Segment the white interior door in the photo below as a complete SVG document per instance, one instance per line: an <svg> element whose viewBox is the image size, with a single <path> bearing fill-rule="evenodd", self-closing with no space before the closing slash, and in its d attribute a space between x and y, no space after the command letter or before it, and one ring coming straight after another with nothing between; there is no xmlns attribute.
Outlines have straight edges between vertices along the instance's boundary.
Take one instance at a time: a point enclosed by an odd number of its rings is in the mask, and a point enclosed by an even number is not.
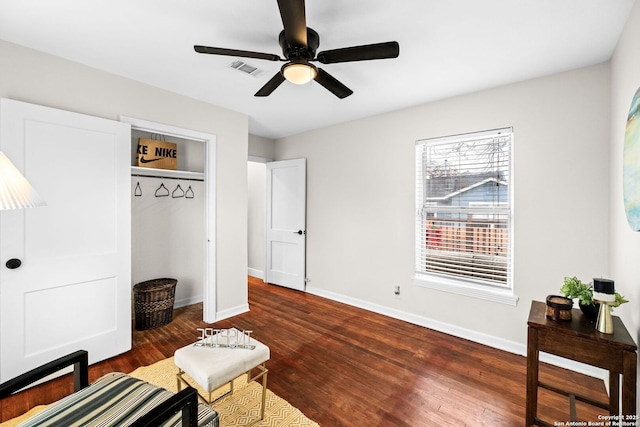
<svg viewBox="0 0 640 427"><path fill-rule="evenodd" d="M48 205L33 209L0 211L0 380L5 381L27 370L77 349L88 350L90 364L124 352L131 348L130 213L130 125L122 123L10 100L2 99L0 103L0 148L23 173ZM10 258L19 258L23 263L18 269L10 269L4 264Z"/></svg>
<svg viewBox="0 0 640 427"><path fill-rule="evenodd" d="M306 212L306 158L267 163L266 184L266 247L265 282L301 290L305 290Z"/></svg>

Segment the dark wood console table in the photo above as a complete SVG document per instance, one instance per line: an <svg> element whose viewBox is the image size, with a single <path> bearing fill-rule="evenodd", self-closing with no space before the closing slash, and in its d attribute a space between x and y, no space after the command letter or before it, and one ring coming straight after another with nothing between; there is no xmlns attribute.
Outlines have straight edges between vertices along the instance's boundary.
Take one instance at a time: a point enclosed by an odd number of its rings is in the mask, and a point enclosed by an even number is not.
<svg viewBox="0 0 640 427"><path fill-rule="evenodd" d="M570 398L603 408L611 415L636 415L637 346L619 317L613 316L614 334L604 334L595 330L593 323L588 322L579 309L572 309L572 321L554 321L546 318L546 303L533 301L531 306L528 323L526 412L526 426L549 426L553 425L537 417L537 388L542 387L555 392L566 394ZM538 381L539 353L541 351L601 368L609 371L609 393L609 403L597 402L583 396L579 396ZM622 406L619 395L620 375L622 375Z"/></svg>

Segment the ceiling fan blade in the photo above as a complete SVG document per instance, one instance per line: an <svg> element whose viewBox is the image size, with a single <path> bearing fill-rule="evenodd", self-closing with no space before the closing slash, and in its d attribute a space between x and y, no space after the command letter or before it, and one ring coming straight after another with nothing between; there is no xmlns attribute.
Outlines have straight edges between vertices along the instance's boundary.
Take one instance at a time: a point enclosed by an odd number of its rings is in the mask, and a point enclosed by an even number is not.
<svg viewBox="0 0 640 427"><path fill-rule="evenodd" d="M317 82L335 95L341 99L345 98L351 95L354 92L343 84L328 73L318 67L317 74L315 81Z"/></svg>
<svg viewBox="0 0 640 427"><path fill-rule="evenodd" d="M345 62L380 59L395 58L399 56L399 44L395 41L380 43L323 51L317 54L317 60L324 64L328 64Z"/></svg>
<svg viewBox="0 0 640 427"><path fill-rule="evenodd" d="M254 96L259 97L265 97L271 94L280 84L284 82L285 79L281 72L277 72L258 92L256 92Z"/></svg>
<svg viewBox="0 0 640 427"><path fill-rule="evenodd" d="M307 46L307 33L305 9L305 0L278 0L278 4L284 28L285 38L289 45L296 46Z"/></svg>
<svg viewBox="0 0 640 427"><path fill-rule="evenodd" d="M256 52L241 50L221 48L195 45L194 50L199 53L230 56L251 58L258 59L263 59L273 61L280 61L282 60L278 55L265 53Z"/></svg>

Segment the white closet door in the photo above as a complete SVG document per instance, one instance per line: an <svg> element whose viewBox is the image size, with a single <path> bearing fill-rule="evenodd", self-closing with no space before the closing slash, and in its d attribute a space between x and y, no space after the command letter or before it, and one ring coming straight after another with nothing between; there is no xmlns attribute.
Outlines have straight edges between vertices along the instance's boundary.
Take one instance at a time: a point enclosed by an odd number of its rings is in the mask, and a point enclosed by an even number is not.
<svg viewBox="0 0 640 427"><path fill-rule="evenodd" d="M4 381L54 358L79 349L88 349L90 364L127 351L131 348L130 219L130 125L122 123L10 100L2 99L0 105L0 148L17 166L47 203L45 207L0 212L0 380ZM7 259L18 258L23 263L17 270L6 267Z"/></svg>

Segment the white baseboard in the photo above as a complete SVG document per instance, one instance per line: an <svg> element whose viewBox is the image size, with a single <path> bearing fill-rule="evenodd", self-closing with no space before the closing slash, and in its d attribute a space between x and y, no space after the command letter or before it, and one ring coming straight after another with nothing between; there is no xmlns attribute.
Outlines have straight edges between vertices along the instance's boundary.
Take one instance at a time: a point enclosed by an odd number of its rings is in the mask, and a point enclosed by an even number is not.
<svg viewBox="0 0 640 427"><path fill-rule="evenodd" d="M249 311L249 304L242 304L242 305L221 311L216 312L216 321L227 319L240 314L245 313Z"/></svg>
<svg viewBox="0 0 640 427"><path fill-rule="evenodd" d="M217 312L216 315L216 321L222 320L244 313L249 311L249 304L243 304L242 305L225 310ZM178 308L188 306L194 304L203 302L202 296L197 297L193 297L174 301L174 308Z"/></svg>
<svg viewBox="0 0 640 427"><path fill-rule="evenodd" d="M264 272L265 271L252 268L248 268L248 275L251 276L256 277L260 279L264 280Z"/></svg>
<svg viewBox="0 0 640 427"><path fill-rule="evenodd" d="M431 329L498 349L526 357L526 345L443 322L362 300L317 288L308 285L305 291L312 294L360 308ZM608 372L602 369L545 353L540 353L540 361L554 365L600 379L608 386Z"/></svg>
<svg viewBox="0 0 640 427"><path fill-rule="evenodd" d="M187 298L179 300L174 301L174 308L178 308L187 306L203 302L203 298L200 294L200 296Z"/></svg>

